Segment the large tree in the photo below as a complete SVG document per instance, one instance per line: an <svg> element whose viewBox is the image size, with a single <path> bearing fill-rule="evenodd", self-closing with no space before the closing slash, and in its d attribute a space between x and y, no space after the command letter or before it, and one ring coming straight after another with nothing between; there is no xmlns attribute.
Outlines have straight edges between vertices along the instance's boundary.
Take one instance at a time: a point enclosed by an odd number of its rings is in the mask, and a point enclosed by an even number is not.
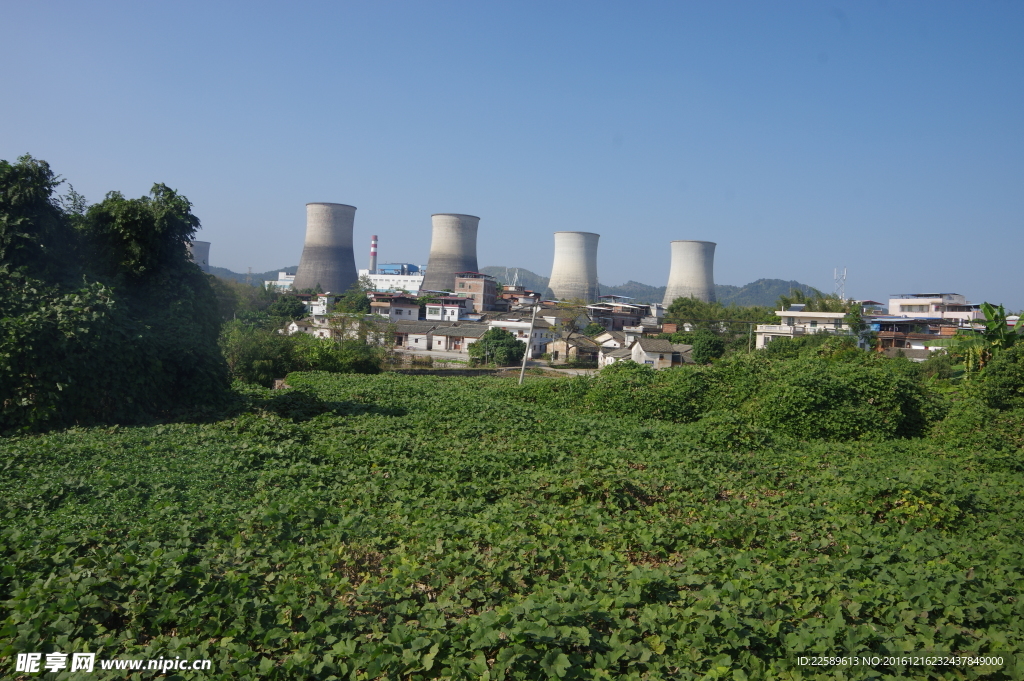
<svg viewBox="0 0 1024 681"><path fill-rule="evenodd" d="M469 345L468 351L471 358L483 363L493 363L499 366L508 366L522 361L527 348L526 344L518 340L510 332L496 328L491 328L477 341Z"/></svg>
<svg viewBox="0 0 1024 681"><path fill-rule="evenodd" d="M206 276L189 258L186 245L199 225L186 198L158 183L147 198L127 199L115 192L85 211L85 201L73 191L61 198L54 193L61 181L44 162L25 156L13 164L0 160L0 275L6 282L0 289L0 431L102 421L135 421L207 404L224 396L228 374L217 344L220 323L217 300Z"/></svg>

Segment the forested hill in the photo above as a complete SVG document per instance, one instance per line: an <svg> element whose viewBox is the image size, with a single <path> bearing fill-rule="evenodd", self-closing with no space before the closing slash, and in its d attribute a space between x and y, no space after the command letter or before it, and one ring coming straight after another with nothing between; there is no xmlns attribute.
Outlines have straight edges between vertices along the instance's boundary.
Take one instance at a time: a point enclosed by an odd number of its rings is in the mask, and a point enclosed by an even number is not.
<svg viewBox="0 0 1024 681"><path fill-rule="evenodd" d="M816 289L799 281L763 278L743 286L716 284L716 295L719 303L746 306L758 305L773 306L781 295L787 295L794 289L799 289L807 293L813 293ZM525 269L500 266L489 266L480 269L483 273L491 275L501 284L510 283L518 271L518 283L530 290L550 293L548 289L548 278ZM631 280L618 286L600 285L601 294L627 296L640 303L663 302L666 286L652 286ZM298 266L284 267L261 273L237 273L225 268L211 266L210 273L216 276L245 283L248 276L252 285L259 285L266 280L277 280L278 272L284 271L294 275Z"/></svg>
<svg viewBox="0 0 1024 681"><path fill-rule="evenodd" d="M261 273L254 272L250 275L247 273L237 273L222 267L211 266L209 272L213 275L225 279L233 280L242 283L246 283L247 278L253 286L261 285L264 281L271 280L277 280L279 272L283 271L289 274L296 274L299 265L284 267Z"/></svg>
<svg viewBox="0 0 1024 681"><path fill-rule="evenodd" d="M720 303L746 306L758 305L771 306L776 303L780 295L788 295L792 289L799 289L807 293L813 293L815 288L794 280L768 279L764 278L742 286L716 284L716 297ZM649 303L663 301L666 286L652 286L634 281L629 281L618 286L600 285L602 295L618 295L631 297L637 302ZM480 269L484 273L493 276L501 283L509 283L517 271L519 284L529 289L543 292L547 289L548 278L522 268L508 268L504 266L491 266Z"/></svg>

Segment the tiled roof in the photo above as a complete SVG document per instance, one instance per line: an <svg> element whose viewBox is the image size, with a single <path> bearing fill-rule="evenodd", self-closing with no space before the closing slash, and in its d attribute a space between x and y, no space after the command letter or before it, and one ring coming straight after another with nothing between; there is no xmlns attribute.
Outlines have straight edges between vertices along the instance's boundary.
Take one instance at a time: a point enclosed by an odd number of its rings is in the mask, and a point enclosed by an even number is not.
<svg viewBox="0 0 1024 681"><path fill-rule="evenodd" d="M642 350L649 353L667 353L678 352L670 341L663 339L641 338L636 341Z"/></svg>
<svg viewBox="0 0 1024 681"><path fill-rule="evenodd" d="M480 338L490 327L485 325L462 325L436 329L433 336L464 337Z"/></svg>

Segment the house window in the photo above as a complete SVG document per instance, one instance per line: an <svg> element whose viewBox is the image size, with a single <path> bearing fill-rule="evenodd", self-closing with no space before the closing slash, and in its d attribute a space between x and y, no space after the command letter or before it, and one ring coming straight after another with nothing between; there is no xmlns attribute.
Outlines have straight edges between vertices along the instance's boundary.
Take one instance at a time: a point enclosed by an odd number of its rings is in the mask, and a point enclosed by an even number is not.
<svg viewBox="0 0 1024 681"><path fill-rule="evenodd" d="M810 323L810 327L812 328L816 328L817 326L817 320L811 320Z"/></svg>

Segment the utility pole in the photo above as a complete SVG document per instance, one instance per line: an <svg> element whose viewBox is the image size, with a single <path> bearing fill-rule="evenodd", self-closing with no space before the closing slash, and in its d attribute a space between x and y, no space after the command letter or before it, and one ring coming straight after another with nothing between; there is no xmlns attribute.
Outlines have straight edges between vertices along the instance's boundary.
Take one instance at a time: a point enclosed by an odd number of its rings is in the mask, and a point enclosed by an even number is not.
<svg viewBox="0 0 1024 681"><path fill-rule="evenodd" d="M539 306L539 300L534 300L531 298L533 305L533 309L530 327L526 341L526 352L524 353L518 385L522 385L524 378L527 359L529 356L531 349L532 334L534 330L534 326L538 308Z"/></svg>

